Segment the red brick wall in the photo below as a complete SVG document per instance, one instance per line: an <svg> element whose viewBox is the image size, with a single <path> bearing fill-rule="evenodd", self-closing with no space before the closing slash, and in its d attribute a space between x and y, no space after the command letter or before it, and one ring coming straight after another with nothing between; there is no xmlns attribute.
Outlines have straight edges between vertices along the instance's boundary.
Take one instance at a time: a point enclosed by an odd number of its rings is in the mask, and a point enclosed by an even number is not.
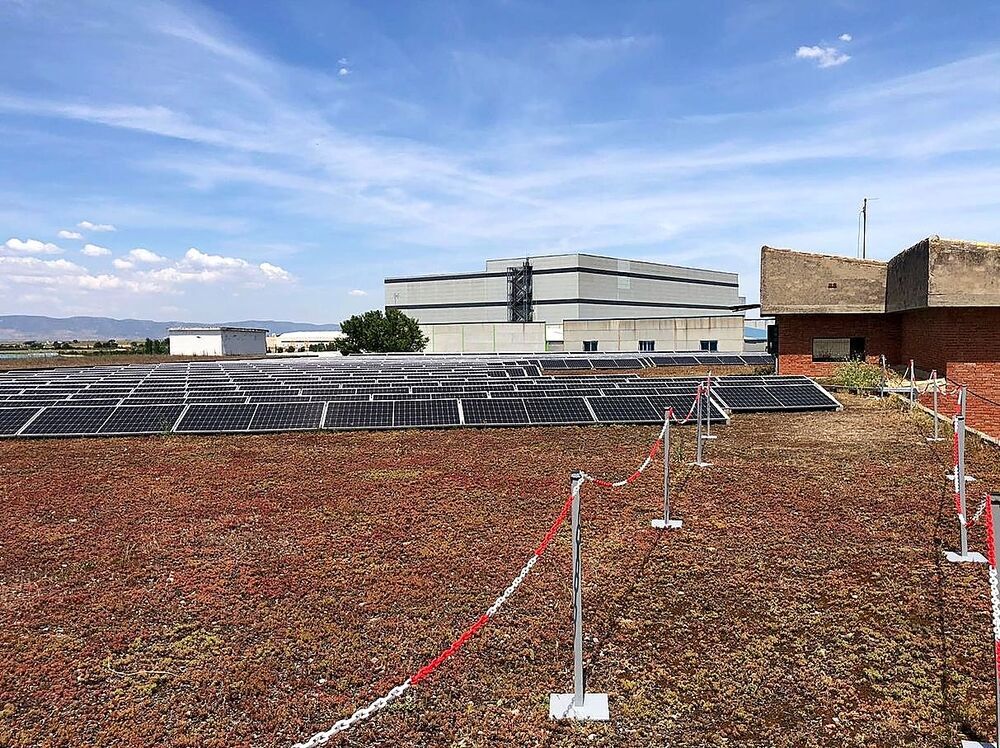
<svg viewBox="0 0 1000 748"><path fill-rule="evenodd" d="M890 315L878 314L825 315L782 315L777 318L778 332L778 371L782 374L799 374L822 377L831 375L838 364L834 363L820 363L812 361L812 340L818 337L866 337L866 359L873 363L878 363L880 355L885 354L892 363L899 358L899 344L900 338L897 319Z"/></svg>
<svg viewBox="0 0 1000 748"><path fill-rule="evenodd" d="M904 366L912 357L918 369L927 372L934 369L959 384L967 384L970 390L967 407L968 425L1000 438L1000 406L986 401L1000 402L1000 308L944 308L919 310L890 314L807 315L784 315L778 317L778 371L783 374L802 374L821 377L831 375L837 364L812 362L812 338L817 337L866 337L866 358L877 364L879 355L885 353L891 365Z"/></svg>

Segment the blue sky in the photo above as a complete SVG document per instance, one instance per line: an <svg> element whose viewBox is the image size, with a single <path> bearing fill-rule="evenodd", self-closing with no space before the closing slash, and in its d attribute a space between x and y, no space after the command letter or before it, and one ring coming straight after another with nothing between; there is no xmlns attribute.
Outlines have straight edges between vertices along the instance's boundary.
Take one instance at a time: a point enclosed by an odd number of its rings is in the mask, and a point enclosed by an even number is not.
<svg viewBox="0 0 1000 748"><path fill-rule="evenodd" d="M382 303L383 276L480 269L486 257L580 251L739 271L744 294L756 301L761 244L853 255L860 198L873 196L868 254L883 259L929 234L1000 242L1000 7L997 3L739 2L666 3L516 2L141 2L0 0L0 313L79 314L215 321L253 317L330 323Z"/></svg>

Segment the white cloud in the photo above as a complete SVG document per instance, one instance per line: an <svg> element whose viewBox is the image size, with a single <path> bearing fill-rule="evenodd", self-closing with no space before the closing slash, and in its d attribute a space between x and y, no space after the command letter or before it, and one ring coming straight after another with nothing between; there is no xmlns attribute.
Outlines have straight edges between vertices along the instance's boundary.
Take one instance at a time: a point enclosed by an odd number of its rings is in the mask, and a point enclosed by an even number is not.
<svg viewBox="0 0 1000 748"><path fill-rule="evenodd" d="M843 33L838 37L840 41L845 42L850 42L854 39L850 33Z"/></svg>
<svg viewBox="0 0 1000 748"><path fill-rule="evenodd" d="M184 254L184 260L190 265L209 268L245 268L250 265L247 261L239 258L229 257L204 253L197 249L192 247Z"/></svg>
<svg viewBox="0 0 1000 748"><path fill-rule="evenodd" d="M0 256L0 267L12 268L11 272L25 273L31 275L43 275L74 273L84 273L87 271L82 267L65 259L51 260L44 260L34 257L22 257Z"/></svg>
<svg viewBox="0 0 1000 748"><path fill-rule="evenodd" d="M845 53L841 52L836 48L831 46L800 46L796 51L795 56L800 59L806 59L816 61L819 68L826 68L838 66L847 62L851 57Z"/></svg>
<svg viewBox="0 0 1000 748"><path fill-rule="evenodd" d="M87 231L98 232L112 232L117 230L115 226L111 224L94 223L87 220L78 222L77 227Z"/></svg>
<svg viewBox="0 0 1000 748"><path fill-rule="evenodd" d="M115 258L112 263L115 268L121 270L126 270L134 268L134 263L128 260L120 258Z"/></svg>
<svg viewBox="0 0 1000 748"><path fill-rule="evenodd" d="M348 292L350 296L355 296L359 297L368 295L366 291L359 289L353 289Z"/></svg>
<svg viewBox="0 0 1000 748"><path fill-rule="evenodd" d="M161 256L147 249L139 247L134 249L129 252L129 256L136 262L148 264L156 264L166 262L167 258Z"/></svg>
<svg viewBox="0 0 1000 748"><path fill-rule="evenodd" d="M263 262L258 267L265 277L272 280L289 281L293 278L290 273L279 266L267 262Z"/></svg>
<svg viewBox="0 0 1000 748"><path fill-rule="evenodd" d="M111 250L105 247L89 243L81 249L82 254L92 257L108 256L112 253Z"/></svg>
<svg viewBox="0 0 1000 748"><path fill-rule="evenodd" d="M350 74L350 70L346 67L340 67L338 71L338 75L341 77L345 77L349 75Z"/></svg>
<svg viewBox="0 0 1000 748"><path fill-rule="evenodd" d="M82 240L83 236L81 233L67 230L60 230L57 235L60 239L75 240Z"/></svg>
<svg viewBox="0 0 1000 748"><path fill-rule="evenodd" d="M54 244L45 242L35 239L29 239L23 240L16 238L9 238L3 246L10 251L27 253L32 254L57 254L62 252L61 248Z"/></svg>

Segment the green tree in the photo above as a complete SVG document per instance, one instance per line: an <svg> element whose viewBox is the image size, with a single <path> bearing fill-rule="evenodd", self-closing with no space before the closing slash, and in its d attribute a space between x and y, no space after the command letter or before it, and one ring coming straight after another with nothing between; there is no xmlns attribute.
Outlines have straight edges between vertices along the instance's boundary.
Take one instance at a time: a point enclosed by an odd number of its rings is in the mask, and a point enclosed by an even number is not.
<svg viewBox="0 0 1000 748"><path fill-rule="evenodd" d="M335 341L336 349L345 354L362 353L406 352L418 352L423 350L428 340L421 332L417 321L396 309L389 309L384 313L379 310L373 310L360 315L353 316L341 323L341 332L345 336Z"/></svg>

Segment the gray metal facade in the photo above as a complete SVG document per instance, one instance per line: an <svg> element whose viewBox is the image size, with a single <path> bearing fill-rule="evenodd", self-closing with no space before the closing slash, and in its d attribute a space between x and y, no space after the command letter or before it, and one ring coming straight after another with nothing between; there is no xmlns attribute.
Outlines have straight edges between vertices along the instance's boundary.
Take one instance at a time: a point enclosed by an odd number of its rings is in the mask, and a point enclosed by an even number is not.
<svg viewBox="0 0 1000 748"><path fill-rule="evenodd" d="M700 316L732 313L732 308L745 302L739 295L738 274L584 254L563 254L527 258L531 265L533 321L557 324L567 319L645 318L659 316ZM509 320L508 287L508 268L521 266L526 260L522 258L488 260L485 272L387 278L384 282L386 308L397 308L425 323L502 322Z"/></svg>

